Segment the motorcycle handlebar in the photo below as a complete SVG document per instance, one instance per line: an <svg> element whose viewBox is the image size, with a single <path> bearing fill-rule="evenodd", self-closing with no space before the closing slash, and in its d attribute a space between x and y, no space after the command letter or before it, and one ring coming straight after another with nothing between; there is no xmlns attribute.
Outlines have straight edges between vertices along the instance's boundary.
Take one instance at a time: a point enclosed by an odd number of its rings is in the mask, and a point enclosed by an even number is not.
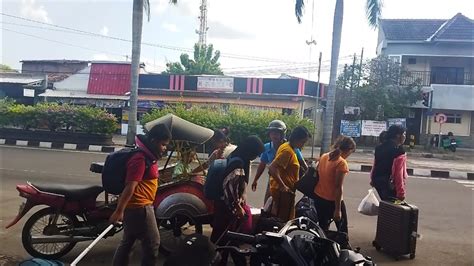
<svg viewBox="0 0 474 266"><path fill-rule="evenodd" d="M226 235L229 239L230 240L234 240L250 244L254 244L256 242L256 238L255 236L246 234L229 231L226 234Z"/></svg>

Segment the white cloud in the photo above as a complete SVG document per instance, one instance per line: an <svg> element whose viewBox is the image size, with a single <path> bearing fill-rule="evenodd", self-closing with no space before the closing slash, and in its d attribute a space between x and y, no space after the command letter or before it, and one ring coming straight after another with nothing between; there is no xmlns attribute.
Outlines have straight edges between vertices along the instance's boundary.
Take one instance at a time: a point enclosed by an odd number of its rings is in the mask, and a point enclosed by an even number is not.
<svg viewBox="0 0 474 266"><path fill-rule="evenodd" d="M101 30L100 29L100 34L106 36L108 36L109 30L110 29L106 26L103 26Z"/></svg>
<svg viewBox="0 0 474 266"><path fill-rule="evenodd" d="M162 24L162 28L170 32L178 32L180 31L176 25L176 24L165 22L163 23Z"/></svg>
<svg viewBox="0 0 474 266"><path fill-rule="evenodd" d="M47 23L51 23L52 22L48 15L48 13L43 5L41 5L37 4L36 0L22 0L21 5L21 11L20 11L22 16L25 17Z"/></svg>

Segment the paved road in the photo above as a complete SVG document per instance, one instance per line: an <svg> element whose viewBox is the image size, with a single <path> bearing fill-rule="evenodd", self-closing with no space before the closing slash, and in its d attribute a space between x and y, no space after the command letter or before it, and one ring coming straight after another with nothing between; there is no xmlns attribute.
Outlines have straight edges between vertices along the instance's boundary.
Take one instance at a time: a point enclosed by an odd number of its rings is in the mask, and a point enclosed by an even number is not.
<svg viewBox="0 0 474 266"><path fill-rule="evenodd" d="M381 265L474 265L473 230L473 198L474 194L472 182L464 181L442 180L419 178L409 178L408 197L409 201L420 208L419 232L422 236L417 245L417 256L415 260L405 260L396 262L383 254L377 252L369 245L374 237L376 218L364 216L357 213L356 208L362 197L366 194L368 187L368 175L359 173L351 173L347 179L344 194L348 206L351 244L362 247L363 253L370 255ZM42 150L23 148L0 147L0 264L11 257L17 261L30 257L22 248L20 237L23 224L26 219L7 231L3 228L15 216L19 205L22 201L14 188L16 184L29 180L35 182L43 182L89 184L100 184L99 176L88 171L90 162L103 160L106 154L78 152ZM108 265L121 236L117 236L101 241L84 260L82 265ZM252 205L259 206L263 199L262 185L257 192L249 194L249 200ZM62 260L66 262L71 262L87 244L81 244ZM138 262L138 251L133 254L132 260Z"/></svg>

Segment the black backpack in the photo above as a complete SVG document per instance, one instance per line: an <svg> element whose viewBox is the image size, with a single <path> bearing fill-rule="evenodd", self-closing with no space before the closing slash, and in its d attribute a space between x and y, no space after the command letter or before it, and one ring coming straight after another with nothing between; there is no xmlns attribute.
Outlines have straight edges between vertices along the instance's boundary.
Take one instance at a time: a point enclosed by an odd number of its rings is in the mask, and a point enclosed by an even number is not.
<svg viewBox="0 0 474 266"><path fill-rule="evenodd" d="M243 160L238 157L234 157L229 159L216 159L212 164L209 169L204 186L204 194L207 199L214 200L219 200L224 195L223 186L223 182L225 177L224 175L226 170L228 166L235 162L239 162L243 165Z"/></svg>
<svg viewBox="0 0 474 266"><path fill-rule="evenodd" d="M144 151L139 148L135 147L136 148L125 148L115 152L110 153L106 158L102 172L102 185L105 191L111 194L118 195L122 192L125 187L125 182L127 171L127 162L135 153ZM145 156L145 175L147 174L149 169L152 164L152 160Z"/></svg>

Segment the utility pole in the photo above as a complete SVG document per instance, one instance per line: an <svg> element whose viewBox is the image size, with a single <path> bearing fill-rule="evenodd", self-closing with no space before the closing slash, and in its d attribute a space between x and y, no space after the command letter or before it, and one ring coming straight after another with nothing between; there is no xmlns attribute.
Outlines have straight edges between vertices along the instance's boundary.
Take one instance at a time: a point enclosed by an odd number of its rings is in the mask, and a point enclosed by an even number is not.
<svg viewBox="0 0 474 266"><path fill-rule="evenodd" d="M359 74L357 83L357 87L361 86L360 85L360 81L362 74L362 66L363 62L364 48L362 48L360 60L359 69Z"/></svg>
<svg viewBox="0 0 474 266"><path fill-rule="evenodd" d="M316 102L313 115L313 128L312 143L311 158L314 158L314 150L315 142L316 128L317 114L319 107L320 87L320 78L321 68L322 56L322 52L319 53L318 68L318 75L316 93Z"/></svg>
<svg viewBox="0 0 474 266"><path fill-rule="evenodd" d="M427 113L428 125L428 137L426 146L428 147L431 152L431 137L432 139L431 132L431 128L433 116L432 106L433 102L433 97L434 91L431 87L429 102L429 108ZM438 136L439 139L442 136Z"/></svg>
<svg viewBox="0 0 474 266"><path fill-rule="evenodd" d="M350 98L352 99L353 88L354 84L354 76L356 60L356 53L354 53L353 59L353 63L351 69L350 86Z"/></svg>
<svg viewBox="0 0 474 266"><path fill-rule="evenodd" d="M198 43L200 47L206 45L207 41L207 32L209 28L208 29L207 22L207 0L201 0L200 12L200 16L198 17L200 21L200 25L199 30L196 30L196 32L199 36Z"/></svg>

